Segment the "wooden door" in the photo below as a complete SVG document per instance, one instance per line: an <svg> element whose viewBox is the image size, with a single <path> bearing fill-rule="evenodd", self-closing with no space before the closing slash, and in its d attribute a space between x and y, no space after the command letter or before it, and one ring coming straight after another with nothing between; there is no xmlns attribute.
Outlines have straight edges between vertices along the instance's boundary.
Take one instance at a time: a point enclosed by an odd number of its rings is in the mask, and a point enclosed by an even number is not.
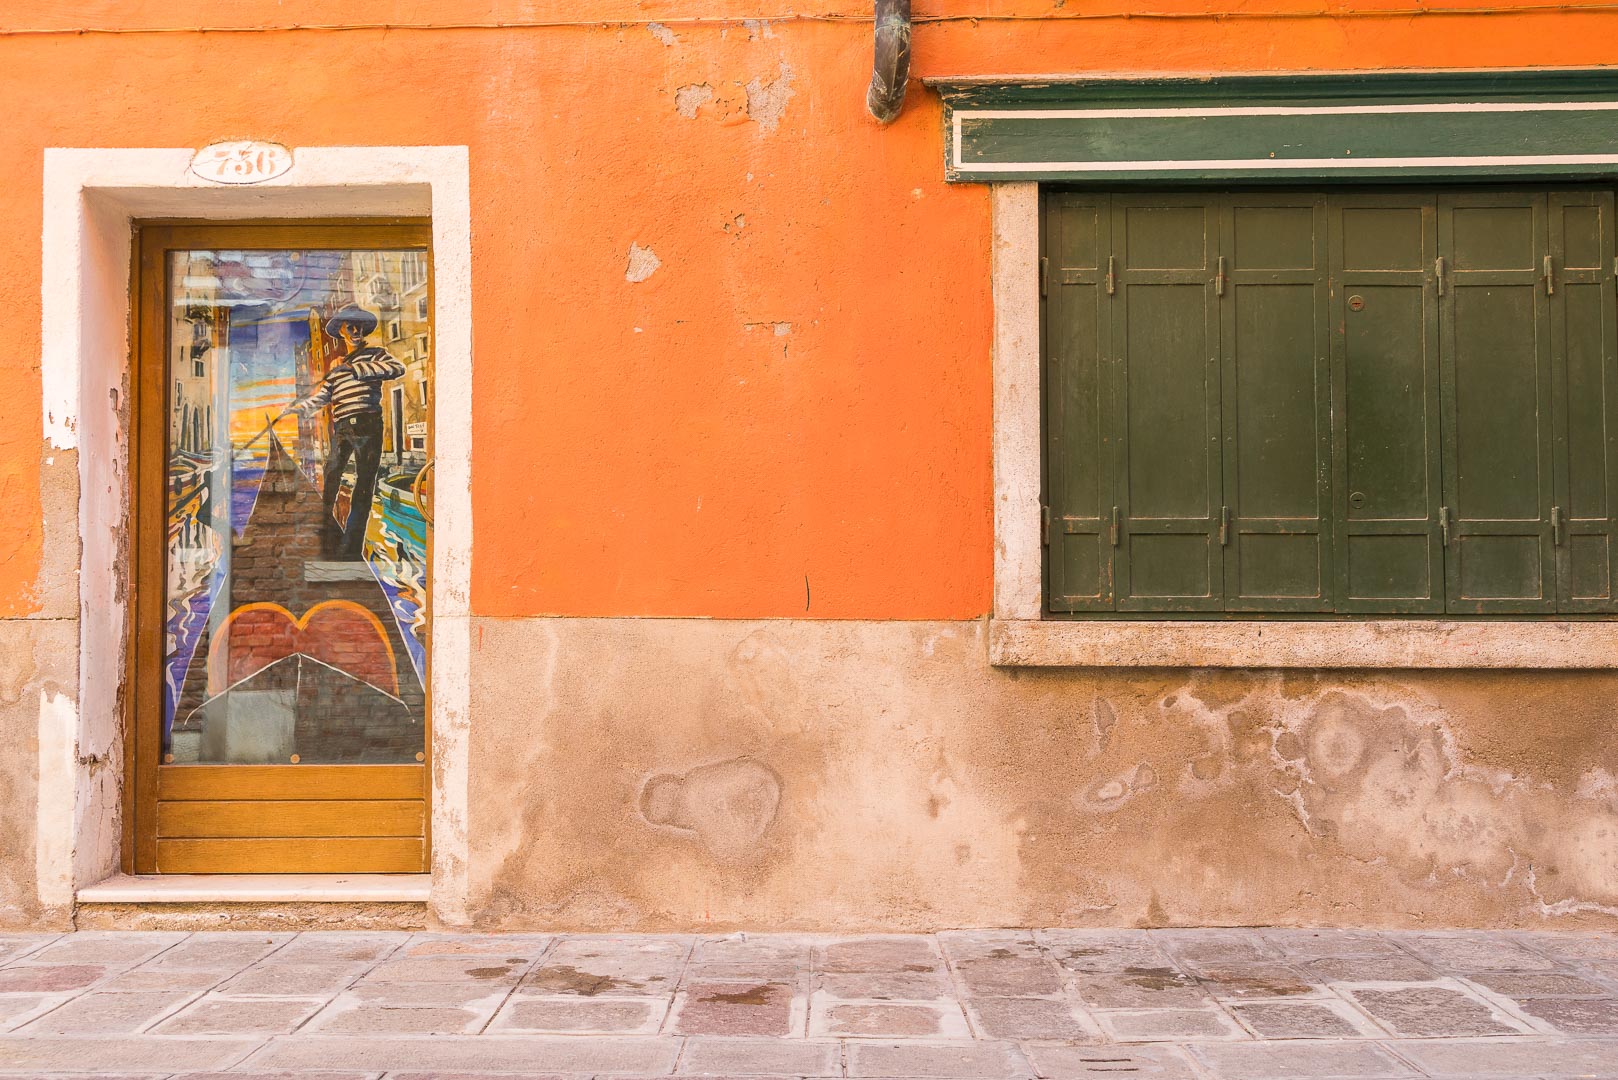
<svg viewBox="0 0 1618 1080"><path fill-rule="evenodd" d="M432 414L430 231L423 221L148 225L140 227L135 275L134 582L133 793L128 868L137 873L425 872L428 862L430 518L423 500Z"/></svg>

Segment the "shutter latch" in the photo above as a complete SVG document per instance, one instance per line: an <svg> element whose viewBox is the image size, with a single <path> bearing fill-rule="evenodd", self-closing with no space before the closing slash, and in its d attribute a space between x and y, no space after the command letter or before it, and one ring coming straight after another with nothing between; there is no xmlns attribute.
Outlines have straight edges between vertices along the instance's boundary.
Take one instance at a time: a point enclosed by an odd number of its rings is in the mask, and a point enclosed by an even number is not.
<svg viewBox="0 0 1618 1080"><path fill-rule="evenodd" d="M1042 298L1048 296L1049 262L1047 257L1041 256L1039 262L1040 286L1040 294Z"/></svg>
<svg viewBox="0 0 1618 1080"><path fill-rule="evenodd" d="M1440 255L1435 261L1435 273L1437 292L1438 296L1443 296L1446 291L1446 284L1447 266L1446 259Z"/></svg>
<svg viewBox="0 0 1618 1080"><path fill-rule="evenodd" d="M1555 295L1555 285L1553 265L1553 257L1550 255L1545 255L1543 262L1543 274L1545 282L1547 295Z"/></svg>
<svg viewBox="0 0 1618 1080"><path fill-rule="evenodd" d="M1551 507L1550 520L1553 538L1553 546L1560 546L1562 542L1562 515L1560 505Z"/></svg>
<svg viewBox="0 0 1618 1080"><path fill-rule="evenodd" d="M1219 543L1222 547L1227 545L1229 540L1230 526L1230 517L1228 505L1222 505L1220 511L1219 538Z"/></svg>
<svg viewBox="0 0 1618 1080"><path fill-rule="evenodd" d="M1223 296L1225 292L1226 284L1226 257L1222 255L1217 258L1217 268L1214 282L1216 295Z"/></svg>
<svg viewBox="0 0 1618 1080"><path fill-rule="evenodd" d="M1439 522L1443 547L1448 547L1450 542L1450 514L1448 506L1441 506L1439 509Z"/></svg>
<svg viewBox="0 0 1618 1080"><path fill-rule="evenodd" d="M1109 255L1108 260L1106 278L1106 291L1108 295L1114 295L1116 291L1116 256Z"/></svg>
<svg viewBox="0 0 1618 1080"><path fill-rule="evenodd" d="M1116 547L1120 544L1120 520L1119 509L1116 505L1111 508L1111 519L1109 531L1109 538L1111 546Z"/></svg>
<svg viewBox="0 0 1618 1080"><path fill-rule="evenodd" d="M1042 544L1049 547L1051 536L1051 529L1052 519L1050 505L1041 503L1042 527Z"/></svg>

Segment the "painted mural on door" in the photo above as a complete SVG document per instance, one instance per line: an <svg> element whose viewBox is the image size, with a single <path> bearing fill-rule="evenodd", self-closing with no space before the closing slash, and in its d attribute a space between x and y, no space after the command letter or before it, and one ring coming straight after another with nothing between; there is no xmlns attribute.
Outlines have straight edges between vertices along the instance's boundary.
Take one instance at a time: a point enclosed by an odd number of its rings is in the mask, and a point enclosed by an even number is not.
<svg viewBox="0 0 1618 1080"><path fill-rule="evenodd" d="M424 757L429 436L431 380L427 254L419 250L170 251L168 258L168 545L163 762L171 764L406 763Z"/></svg>

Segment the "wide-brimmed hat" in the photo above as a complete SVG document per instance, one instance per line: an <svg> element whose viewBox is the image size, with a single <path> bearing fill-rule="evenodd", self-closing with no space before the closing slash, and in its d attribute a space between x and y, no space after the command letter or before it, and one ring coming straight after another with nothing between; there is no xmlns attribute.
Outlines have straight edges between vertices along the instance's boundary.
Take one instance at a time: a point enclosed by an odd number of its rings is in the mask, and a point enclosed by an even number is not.
<svg viewBox="0 0 1618 1080"><path fill-rule="evenodd" d="M355 304L347 304L330 317L325 324L325 333L334 338L340 338L339 327L346 324L357 325L360 329L360 336L368 336L378 327L378 317L371 312Z"/></svg>

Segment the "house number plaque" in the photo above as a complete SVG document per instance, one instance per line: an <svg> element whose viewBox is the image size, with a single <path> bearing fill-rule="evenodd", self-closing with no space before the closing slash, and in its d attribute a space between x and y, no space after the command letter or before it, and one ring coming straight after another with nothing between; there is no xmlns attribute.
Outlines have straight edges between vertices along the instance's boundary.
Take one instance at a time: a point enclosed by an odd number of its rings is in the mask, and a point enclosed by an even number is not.
<svg viewBox="0 0 1618 1080"><path fill-rule="evenodd" d="M212 144L199 150L193 158L190 168L192 173L205 180L216 183L238 185L260 183L283 175L293 167L293 156L288 148L275 143L251 141L232 141Z"/></svg>

